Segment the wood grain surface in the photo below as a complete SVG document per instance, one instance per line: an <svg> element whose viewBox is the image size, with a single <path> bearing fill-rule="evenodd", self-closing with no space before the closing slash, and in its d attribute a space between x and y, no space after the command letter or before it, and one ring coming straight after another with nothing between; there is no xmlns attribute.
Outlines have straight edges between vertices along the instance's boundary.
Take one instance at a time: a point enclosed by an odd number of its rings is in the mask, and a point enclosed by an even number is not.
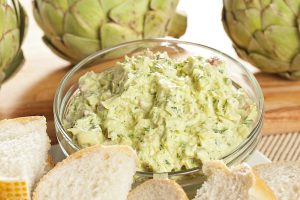
<svg viewBox="0 0 300 200"><path fill-rule="evenodd" d="M52 107L54 94L59 82L64 75L71 67L67 62L54 55L41 41L42 32L37 26L31 14L31 0L22 1L29 14L29 19L30 23L27 37L23 47L26 59L25 63L21 70L14 76L2 85L0 92L0 119L34 115L43 115L47 117L48 127L48 131L53 143L57 142L54 129ZM295 131L300 131L300 81L287 81L277 76L257 73L256 76L263 90L265 98L265 117L263 133L268 134L287 133ZM213 32L220 35L214 36L223 42L214 43L217 41L211 36L209 36L209 30L199 30L199 23L202 22L195 17L200 14L199 9L197 10L195 5L191 5L196 1L186 0L182 0L180 7L185 9L190 17L187 32L182 39L184 40L202 43L215 47L235 57L236 57L229 40L224 32L219 19L219 13L222 5L216 1L211 1L214 7L213 11L216 12L214 15L217 21L210 26ZM207 43L202 41L208 41Z"/></svg>

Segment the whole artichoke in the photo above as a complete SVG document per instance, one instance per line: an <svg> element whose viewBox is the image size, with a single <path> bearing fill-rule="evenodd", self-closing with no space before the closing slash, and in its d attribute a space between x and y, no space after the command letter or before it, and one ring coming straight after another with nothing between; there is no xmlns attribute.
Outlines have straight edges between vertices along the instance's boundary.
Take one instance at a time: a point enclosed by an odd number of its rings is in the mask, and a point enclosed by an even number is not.
<svg viewBox="0 0 300 200"><path fill-rule="evenodd" d="M224 0L223 17L223 24L227 33L233 41L235 49L240 57L246 60L259 68L263 71L271 73L277 73L289 79L300 79L300 35L299 31L300 27L300 0Z"/></svg>
<svg viewBox="0 0 300 200"><path fill-rule="evenodd" d="M59 56L73 63L77 62L88 55L100 49L106 48L123 42L146 38L163 37L169 34L170 36L177 37L181 36L186 31L186 16L175 13L176 8L179 0L50 0L34 0L34 15L37 22L43 30L45 34L43 38L44 42Z"/></svg>
<svg viewBox="0 0 300 200"><path fill-rule="evenodd" d="M21 45L23 41L25 35L27 24L27 17L20 3L16 0L0 0L0 83L11 75L20 67L24 60L23 54L21 50Z"/></svg>

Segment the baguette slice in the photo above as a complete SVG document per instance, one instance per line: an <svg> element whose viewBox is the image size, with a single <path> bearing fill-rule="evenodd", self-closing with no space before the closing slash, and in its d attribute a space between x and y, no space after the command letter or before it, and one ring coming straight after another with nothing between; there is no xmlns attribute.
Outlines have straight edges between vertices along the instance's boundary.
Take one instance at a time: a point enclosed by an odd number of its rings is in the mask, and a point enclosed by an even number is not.
<svg viewBox="0 0 300 200"><path fill-rule="evenodd" d="M300 198L300 163L299 161L297 162L282 162L266 164L259 165L254 167L254 169L260 176L268 185L274 192L278 199L283 200L299 200Z"/></svg>
<svg viewBox="0 0 300 200"><path fill-rule="evenodd" d="M133 182L133 177L136 171L137 159L136 153L129 146L117 145L111 146L95 146L83 149L73 154L55 166L49 173L44 176L38 184L33 195L33 200L65 200L69 199L92 200L125 200Z"/></svg>
<svg viewBox="0 0 300 200"><path fill-rule="evenodd" d="M167 179L150 179L138 186L130 192L127 199L130 200L188 200L188 198L186 194L180 185L178 185L175 181Z"/></svg>
<svg viewBox="0 0 300 200"><path fill-rule="evenodd" d="M276 200L276 198L272 191L252 170L247 164L243 164L229 168L223 163L220 161L211 161L203 164L203 170L204 174L208 176L207 180L197 192L197 194L194 200L253 200Z"/></svg>
<svg viewBox="0 0 300 200"><path fill-rule="evenodd" d="M1 162L0 171L0 181L2 185L2 189L0 191L0 196L10 195L10 199L17 198L19 188L22 192L26 184L28 199L35 184L42 176L45 173L48 160L48 151L50 147L50 140L46 132L46 121L45 117L35 116L37 117L27 117L5 120L0 121L0 164ZM20 186L20 188L14 187L12 186ZM10 190L11 188L15 188L15 190Z"/></svg>

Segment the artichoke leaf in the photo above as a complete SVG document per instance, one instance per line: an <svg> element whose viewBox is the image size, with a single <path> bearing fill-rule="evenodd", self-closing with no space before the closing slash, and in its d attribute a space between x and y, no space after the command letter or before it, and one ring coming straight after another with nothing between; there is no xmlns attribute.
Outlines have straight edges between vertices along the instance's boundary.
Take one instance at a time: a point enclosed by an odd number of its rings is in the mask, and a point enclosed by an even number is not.
<svg viewBox="0 0 300 200"><path fill-rule="evenodd" d="M18 23L19 22L22 20L21 17L21 12L20 14L21 10L21 7L19 1L20 0L11 0L11 1L13 5L13 10L14 8L16 15Z"/></svg>
<svg viewBox="0 0 300 200"><path fill-rule="evenodd" d="M147 12L148 8L149 1L147 0L141 0L137 1L133 0L128 0L123 3L115 7L110 11L109 16L112 20L120 25L122 25L131 29L135 31L139 34L141 34L143 30L144 18L145 13Z"/></svg>
<svg viewBox="0 0 300 200"><path fill-rule="evenodd" d="M253 33L258 30L261 30L262 26L261 18L261 14L259 10L250 8L244 11L238 11L234 12L234 16L236 20L243 24L244 27L247 27L247 31Z"/></svg>
<svg viewBox="0 0 300 200"><path fill-rule="evenodd" d="M0 58L0 67L3 67L3 69L1 69L1 71L6 69L17 53L19 49L19 35L20 33L18 29L15 29L5 33L0 41L0 53L1 51Z"/></svg>
<svg viewBox="0 0 300 200"><path fill-rule="evenodd" d="M111 23L107 23L102 26L100 31L101 35L101 39L102 43L101 44L102 48L106 48L109 47L125 42L140 39L142 39L142 35L139 35L130 29L117 24Z"/></svg>
<svg viewBox="0 0 300 200"><path fill-rule="evenodd" d="M256 39L257 38L253 37L247 49L248 53L249 52L257 53L265 55L269 55L269 54L261 45Z"/></svg>
<svg viewBox="0 0 300 200"><path fill-rule="evenodd" d="M166 24L167 18L164 12L158 10L156 11L148 11L145 17L144 38L149 38L162 37L165 35L166 31Z"/></svg>
<svg viewBox="0 0 300 200"><path fill-rule="evenodd" d="M54 7L63 11L64 12L68 10L70 5L72 2L71 0L58 0L52 1L54 0L50 1L52 2ZM75 2L78 0L74 1Z"/></svg>
<svg viewBox="0 0 300 200"><path fill-rule="evenodd" d="M0 68L0 87L1 85L1 84L4 80L6 75L5 74L3 71L2 72Z"/></svg>
<svg viewBox="0 0 300 200"><path fill-rule="evenodd" d="M237 46L233 44L233 46L235 50L239 57L251 63L252 63L252 59L249 57L248 52L244 49L240 48Z"/></svg>
<svg viewBox="0 0 300 200"><path fill-rule="evenodd" d="M261 9L265 9L269 4L272 4L270 3L274 0L260 0L261 5Z"/></svg>
<svg viewBox="0 0 300 200"><path fill-rule="evenodd" d="M41 9L43 4L46 3L51 3L51 5L55 8L63 11L64 12L68 10L69 6L70 0L34 0L35 5L36 3L36 7L39 11Z"/></svg>
<svg viewBox="0 0 300 200"><path fill-rule="evenodd" d="M223 3L224 1L224 6L227 12L233 12L237 10L244 10L246 9L246 5L244 0L224 0Z"/></svg>
<svg viewBox="0 0 300 200"><path fill-rule="evenodd" d="M5 34L6 32L10 31L15 28L18 27L18 20L15 12L11 7L3 5L0 5L0 19L1 25L2 27L0 29L3 29L1 30L0 31L0 35L1 33L0 37L1 39L1 35Z"/></svg>
<svg viewBox="0 0 300 200"><path fill-rule="evenodd" d="M298 53L293 59L291 64L290 71L296 71L294 70L300 71L300 53Z"/></svg>
<svg viewBox="0 0 300 200"><path fill-rule="evenodd" d="M290 64L291 63L278 60L275 60L259 54L254 53L250 53L249 56L249 57L252 61L250 62L257 66L258 64L262 70L266 72L272 73L288 71Z"/></svg>
<svg viewBox="0 0 300 200"><path fill-rule="evenodd" d="M101 26L104 22L105 21L105 17L99 2L98 0L80 0L75 3L70 8L65 14L64 25L64 33L69 33L80 37L84 37L92 39L98 39L99 37L98 31Z"/></svg>
<svg viewBox="0 0 300 200"><path fill-rule="evenodd" d="M180 12L176 12L174 16L169 23L167 30L169 36L171 36L177 38L181 37L186 31L187 27L187 17L185 13Z"/></svg>
<svg viewBox="0 0 300 200"><path fill-rule="evenodd" d="M233 13L228 12L225 17L228 25L227 27L230 34L229 34L233 41L235 41L240 47L247 48L251 40L252 36L252 35L242 23L236 20L232 14Z"/></svg>
<svg viewBox="0 0 300 200"><path fill-rule="evenodd" d="M5 8L4 6L0 4L0 24L2 24L0 27L0 41L5 31L5 24L4 26L5 18Z"/></svg>
<svg viewBox="0 0 300 200"><path fill-rule="evenodd" d="M276 55L273 50L274 50L274 45L271 41L267 39L264 33L265 32L260 31L256 31L253 35L254 40L260 45L260 47L264 49L266 53L265 55L269 55L267 56L272 57L276 58ZM257 44L251 43L254 41L252 41L249 46L249 48L251 44L251 50L252 52L252 47L254 52L259 49L255 46ZM257 49L254 49L255 48Z"/></svg>
<svg viewBox="0 0 300 200"><path fill-rule="evenodd" d="M37 12L39 13L40 17L38 20L42 22L41 25L42 29L50 35L62 35L64 30L63 31L64 17L64 13L63 11L56 8L55 7L50 0L50 2L46 1L48 2L43 2L43 4L41 4L40 11L41 12L35 11L34 12L34 16L35 14L36 18L39 18Z"/></svg>
<svg viewBox="0 0 300 200"><path fill-rule="evenodd" d="M273 51L279 59L283 61L290 62L291 60L296 54L300 49L299 33L297 28L293 27L285 26L270 26L269 28L264 31L265 38L272 44L273 50Z"/></svg>
<svg viewBox="0 0 300 200"><path fill-rule="evenodd" d="M242 1L243 1L245 5L245 10L252 9L261 9L261 0L242 0ZM238 6L232 5L235 7L234 10L239 10L239 9L238 5L242 3L237 3L240 1L241 1L241 0L235 0L236 1L236 5Z"/></svg>
<svg viewBox="0 0 300 200"><path fill-rule="evenodd" d="M170 10L174 10L174 8L176 8L179 1L179 0L151 0L150 4L150 8L153 10L162 10L160 11L168 12L168 14Z"/></svg>
<svg viewBox="0 0 300 200"><path fill-rule="evenodd" d="M19 26L20 32L20 47L25 37L27 32L28 22L28 18L26 13L24 9L20 3L19 2L20 12L20 17L21 19L19 23L20 27Z"/></svg>
<svg viewBox="0 0 300 200"><path fill-rule="evenodd" d="M261 3L262 0L249 0L251 1L247 0L244 0L247 7L247 9L261 9L262 8Z"/></svg>
<svg viewBox="0 0 300 200"><path fill-rule="evenodd" d="M227 15L225 7L223 7L222 12L222 21L223 27L228 36L230 35L227 22L226 19L226 13Z"/></svg>
<svg viewBox="0 0 300 200"><path fill-rule="evenodd" d="M100 0L100 3L104 12L105 13L106 13L106 17L108 17L108 14L107 13L109 13L111 9L124 2L125 1L127 0Z"/></svg>
<svg viewBox="0 0 300 200"><path fill-rule="evenodd" d="M260 0L228 0L224 0L224 5L227 10L231 12L242 11L244 11L248 9L260 9L261 7L261 5Z"/></svg>
<svg viewBox="0 0 300 200"><path fill-rule="evenodd" d="M296 16L299 14L300 10L300 1L298 0L285 0L285 1L288 6L293 12L295 15Z"/></svg>
<svg viewBox="0 0 300 200"><path fill-rule="evenodd" d="M283 0L273 0L273 2L266 7L262 12L262 25L264 29L272 25L273 25L294 26L296 22L295 17L296 17L292 11L285 3Z"/></svg>
<svg viewBox="0 0 300 200"><path fill-rule="evenodd" d="M300 33L300 16L298 16L297 19L297 28Z"/></svg>
<svg viewBox="0 0 300 200"><path fill-rule="evenodd" d="M292 72L287 72L279 73L279 75L287 79L292 80L299 80L300 78L300 71L290 71Z"/></svg>
<svg viewBox="0 0 300 200"><path fill-rule="evenodd" d="M3 71L4 75L4 80L7 80L9 78L18 71L19 71L25 60L24 57L23 52L20 50L19 50L13 59L10 63L8 67ZM0 83L1 81L1 72L0 73ZM0 70L1 71L1 68Z"/></svg>
<svg viewBox="0 0 300 200"><path fill-rule="evenodd" d="M35 20L39 26L40 27L42 28L45 33L47 33L45 32L49 30L45 30L44 26L43 25L43 24L39 11L38 7L38 3L37 1L33 1L32 3L33 15L35 19Z"/></svg>
<svg viewBox="0 0 300 200"><path fill-rule="evenodd" d="M67 47L63 42L61 38L62 37L51 37L50 40L46 37L43 37L43 40L46 45L55 53L59 56L64 59L68 58L67 60L71 61L70 62L75 63L80 59L77 59L82 57L82 56L78 54L77 53L77 52L72 49L68 48Z"/></svg>
<svg viewBox="0 0 300 200"><path fill-rule="evenodd" d="M73 49L79 53L76 54L81 55L80 58L81 59L93 53L99 49L100 49L100 41L86 38L79 37L71 34L65 34L63 37L64 44L70 49L70 48Z"/></svg>

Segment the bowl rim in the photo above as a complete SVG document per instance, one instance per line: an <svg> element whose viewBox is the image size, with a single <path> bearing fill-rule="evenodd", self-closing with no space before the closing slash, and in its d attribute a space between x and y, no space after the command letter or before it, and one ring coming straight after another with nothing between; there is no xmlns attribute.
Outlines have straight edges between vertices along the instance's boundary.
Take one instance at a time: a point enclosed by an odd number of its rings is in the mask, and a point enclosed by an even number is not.
<svg viewBox="0 0 300 200"><path fill-rule="evenodd" d="M256 120L251 131L247 137L234 149L229 153L221 158L219 160L225 160L231 156L235 154L251 140L256 134L258 127L262 125L264 109L264 98L262 90L258 82L254 76L243 64L233 57L214 48L201 44L175 39L156 38L154 39L148 39L136 40L123 43L116 45L112 47L103 49L96 52L88 56L79 62L70 70L66 73L59 83L57 89L55 93L53 107L54 121L56 132L56 137L58 131L62 133L63 137L67 140L68 144L72 146L76 151L80 149L72 140L67 133L63 126L62 121L60 118L60 105L64 96L62 96L63 89L70 78L79 70L87 64L102 55L112 51L132 45L136 44L149 43L155 43L159 44L163 43L176 44L180 44L194 46L199 48L203 48L225 57L230 60L234 63L246 73L247 77L251 82L254 88L254 92L258 98L257 111L257 115ZM147 177L151 177L156 174L166 174L174 176L179 175L189 174L200 171L202 167L197 167L191 169L175 171L173 172L151 172L137 171L136 174Z"/></svg>

